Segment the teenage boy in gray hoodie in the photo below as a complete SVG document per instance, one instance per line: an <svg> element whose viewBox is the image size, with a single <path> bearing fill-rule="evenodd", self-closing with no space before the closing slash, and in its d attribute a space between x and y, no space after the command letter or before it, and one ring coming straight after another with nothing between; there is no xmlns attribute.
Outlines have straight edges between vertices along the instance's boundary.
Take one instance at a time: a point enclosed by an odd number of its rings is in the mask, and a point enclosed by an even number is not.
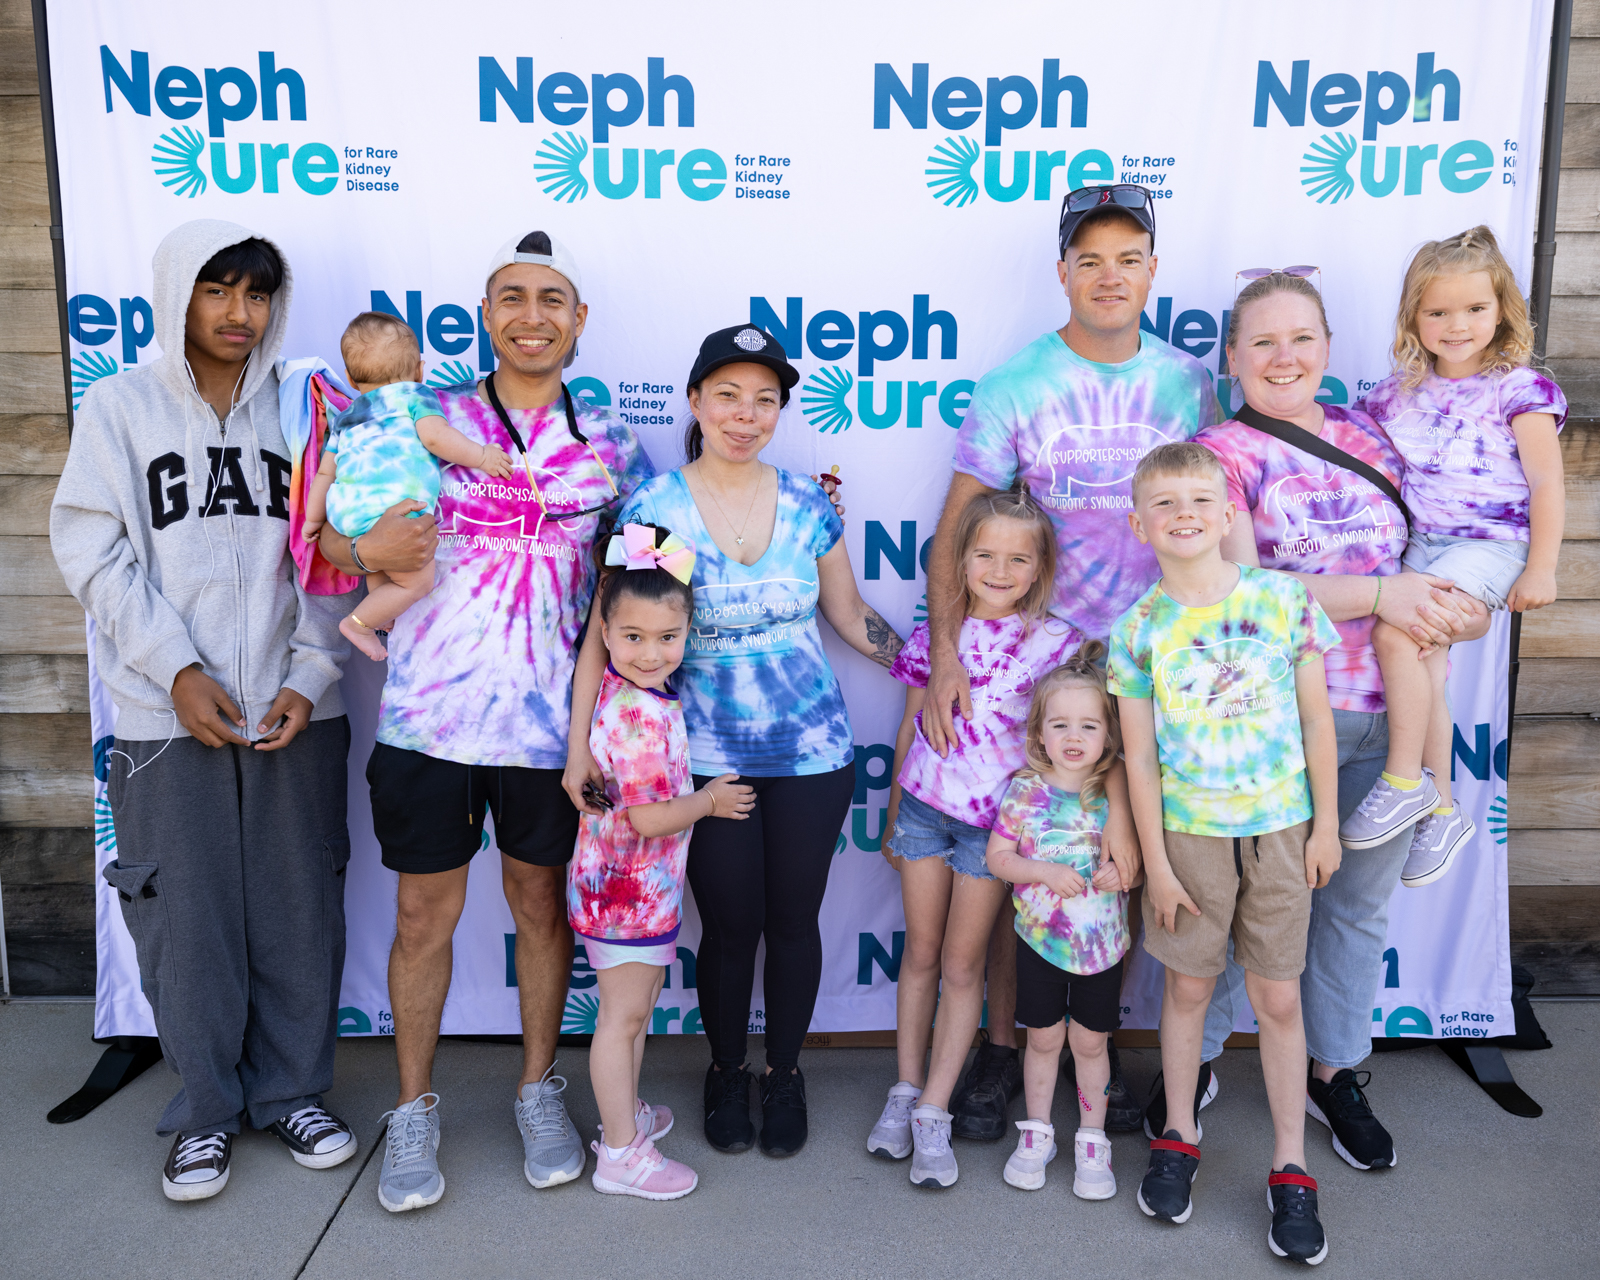
<svg viewBox="0 0 1600 1280"><path fill-rule="evenodd" d="M201 220L179 226L162 241L154 258L154 317L161 358L93 385L84 396L51 517L52 547L68 586L96 624L95 666L119 709L108 786L119 856L103 873L117 891L167 1062L182 1082L156 1129L176 1136L163 1170L163 1190L171 1200L207 1199L223 1189L241 1119L278 1134L300 1164L321 1169L349 1159L358 1145L350 1128L322 1108L322 1094L332 1083L337 1000L344 956L343 874L348 857L345 758L350 736L338 685L348 647L337 630L348 599L304 594L288 549L291 460L280 426L275 365L287 325L293 278L277 246L230 222Z"/></svg>

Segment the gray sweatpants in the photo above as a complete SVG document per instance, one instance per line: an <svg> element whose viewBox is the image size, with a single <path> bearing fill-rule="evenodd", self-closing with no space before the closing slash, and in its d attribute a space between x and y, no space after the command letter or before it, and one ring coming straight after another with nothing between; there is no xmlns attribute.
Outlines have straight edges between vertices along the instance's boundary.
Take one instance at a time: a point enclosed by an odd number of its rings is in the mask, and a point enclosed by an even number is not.
<svg viewBox="0 0 1600 1280"><path fill-rule="evenodd" d="M103 873L119 895L123 915L135 943L143 992L151 1004L163 1053L182 1085L160 1119L156 1132L240 1131L242 1112L257 1129L320 1099L332 1082L337 1002L345 953L344 873L351 851L346 823L348 719L340 717L313 722L287 747L270 753L236 746L209 748L186 736L166 743L116 741L107 779L119 857Z"/></svg>

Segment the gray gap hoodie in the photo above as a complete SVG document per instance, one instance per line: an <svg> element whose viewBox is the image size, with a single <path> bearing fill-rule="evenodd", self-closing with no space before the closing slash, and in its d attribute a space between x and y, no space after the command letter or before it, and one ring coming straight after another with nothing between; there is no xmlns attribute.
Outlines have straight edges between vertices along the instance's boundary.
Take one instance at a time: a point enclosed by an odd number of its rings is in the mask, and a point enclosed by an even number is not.
<svg viewBox="0 0 1600 1280"><path fill-rule="evenodd" d="M97 624L96 669L118 708L117 737L138 742L187 735L171 711L170 689L179 671L197 661L238 703L250 738L282 687L292 688L314 703L313 720L339 716L344 711L338 683L348 646L336 628L352 599L304 594L288 549L292 461L280 427L276 361L282 346L293 289L286 257L283 284L273 298L268 330L248 362L235 407L223 423L196 392L184 353L185 316L199 269L217 252L257 234L230 222L206 219L183 224L163 239L154 257L153 323L163 353L157 360L91 384L77 414L69 455L51 510L51 546L69 589Z"/></svg>

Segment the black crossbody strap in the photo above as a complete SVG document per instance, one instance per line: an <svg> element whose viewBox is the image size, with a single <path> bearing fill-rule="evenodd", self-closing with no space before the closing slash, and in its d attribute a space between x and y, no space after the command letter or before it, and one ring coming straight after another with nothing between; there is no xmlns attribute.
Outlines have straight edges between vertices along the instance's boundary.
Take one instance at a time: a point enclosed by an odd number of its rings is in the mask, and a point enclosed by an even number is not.
<svg viewBox="0 0 1600 1280"><path fill-rule="evenodd" d="M1396 485L1379 470L1339 448L1332 443L1292 423L1265 415L1245 403L1232 415L1236 420L1324 461L1356 473L1377 487L1400 511L1409 529L1413 522L1411 514Z"/></svg>
<svg viewBox="0 0 1600 1280"><path fill-rule="evenodd" d="M508 435L521 453L526 454L527 450L521 435L510 419L495 389L494 374L490 373L484 380L486 395ZM563 381L562 390L568 430L575 440L585 445L589 444L588 438L578 428L571 394Z"/></svg>

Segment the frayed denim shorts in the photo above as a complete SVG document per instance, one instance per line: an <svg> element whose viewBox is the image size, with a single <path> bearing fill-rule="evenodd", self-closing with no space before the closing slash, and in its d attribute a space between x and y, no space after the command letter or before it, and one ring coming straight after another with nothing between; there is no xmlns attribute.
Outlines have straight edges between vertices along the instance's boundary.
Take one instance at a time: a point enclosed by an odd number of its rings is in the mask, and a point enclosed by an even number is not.
<svg viewBox="0 0 1600 1280"><path fill-rule="evenodd" d="M916 861L932 857L942 857L947 866L958 873L978 880L995 880L987 868L985 855L990 831L946 815L909 793L902 792L892 843L893 853L907 861Z"/></svg>
<svg viewBox="0 0 1600 1280"><path fill-rule="evenodd" d="M1402 562L1405 569L1452 580L1459 589L1481 601L1492 611L1506 609L1509 592L1526 567L1529 543L1506 539L1488 539L1413 532Z"/></svg>

